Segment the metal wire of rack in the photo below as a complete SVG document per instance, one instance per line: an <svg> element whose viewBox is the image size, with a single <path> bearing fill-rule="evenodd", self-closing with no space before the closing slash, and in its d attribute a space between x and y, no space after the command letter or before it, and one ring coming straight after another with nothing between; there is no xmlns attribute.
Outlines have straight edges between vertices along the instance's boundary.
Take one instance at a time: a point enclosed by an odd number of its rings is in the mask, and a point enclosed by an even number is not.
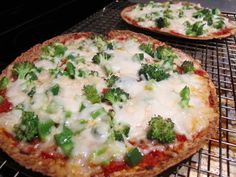
<svg viewBox="0 0 236 177"><path fill-rule="evenodd" d="M204 146L201 150L191 157L183 162L168 170L159 176L202 177L211 177L215 176L226 177L236 177L236 36L229 37L225 39L206 41L197 41L187 40L164 36L135 28L125 23L120 17L120 11L126 6L132 4L128 1L121 0L112 2L101 10L95 13L66 31L65 33L84 31L89 31L99 33L105 33L114 29L126 29L146 34L165 42L172 46L180 49L189 54L200 61L202 66L208 73L213 82L216 87L219 101L219 117L218 134L214 137L210 139L209 143ZM4 153L0 151L0 177L43 177L41 174L33 172L22 167L16 163ZM232 13L224 12L225 15L236 21L236 13Z"/></svg>

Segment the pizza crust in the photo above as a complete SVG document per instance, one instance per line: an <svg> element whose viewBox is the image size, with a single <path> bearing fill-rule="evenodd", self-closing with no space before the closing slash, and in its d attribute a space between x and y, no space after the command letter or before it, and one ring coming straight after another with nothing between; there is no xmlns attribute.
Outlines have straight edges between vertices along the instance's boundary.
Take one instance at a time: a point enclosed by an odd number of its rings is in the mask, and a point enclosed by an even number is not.
<svg viewBox="0 0 236 177"><path fill-rule="evenodd" d="M96 169L81 167L77 165L73 165L68 159L64 158L43 158L37 150L31 153L27 154L23 152L19 149L17 140L11 136L2 128L0 128L0 148L16 161L27 168L41 173L49 176L56 177L63 177L70 176L68 177L83 176L105 176L101 173L101 169ZM144 177L153 176L162 172L170 167L175 165L197 152L208 140L211 136L215 135L217 131L218 117L218 101L215 88L207 73L204 74L206 75L202 78L207 80L209 89L212 95L214 102L213 108L215 113L212 118L211 122L209 123L209 127L200 132L194 140L194 145L191 141L187 141L183 143L184 150L180 149L176 152L174 156L170 156L166 161L164 161L150 169L149 170L141 168L138 166L131 168L126 169L112 173L111 176L142 176ZM15 63L23 61L30 61L32 62L38 59L40 54L40 50L42 46L47 45L55 41L59 42L63 42L71 40L82 37L88 37L92 35L92 33L74 33L60 36L53 38L41 44L36 45L20 56L4 70L1 76L2 78L4 75L11 76L11 69ZM112 31L107 35L109 39L119 39L123 40L132 37L136 38L141 41L153 41L157 45L163 45L168 46L164 44L164 43L145 35L125 30L115 30L117 31ZM198 62L191 57L181 51L177 49L173 49L179 54L188 56L189 60L193 61L198 68L201 68ZM173 152L167 152L171 154Z"/></svg>
<svg viewBox="0 0 236 177"><path fill-rule="evenodd" d="M162 29L156 28L152 28L144 27L140 25L132 19L125 14L130 11L136 7L138 5L136 4L129 6L123 9L120 14L122 19L129 24L133 26L153 32L163 34L169 36L173 36L187 39L200 40L204 40L219 39L228 37L236 34L236 26L233 28L227 28L227 33L223 34L211 33L206 36L189 36L177 33L167 32L160 30ZM224 30L223 28L222 30Z"/></svg>

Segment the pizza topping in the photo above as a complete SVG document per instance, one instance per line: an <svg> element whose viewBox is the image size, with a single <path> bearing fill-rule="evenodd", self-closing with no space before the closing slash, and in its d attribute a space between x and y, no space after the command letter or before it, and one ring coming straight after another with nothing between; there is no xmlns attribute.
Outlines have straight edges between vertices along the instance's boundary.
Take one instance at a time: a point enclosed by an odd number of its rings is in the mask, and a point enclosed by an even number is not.
<svg viewBox="0 0 236 177"><path fill-rule="evenodd" d="M148 80L152 79L158 82L162 80L168 79L167 78L171 75L165 71L164 68L160 67L160 65L156 64L149 65L147 64L143 64L141 70L140 68L138 75L146 77L144 78Z"/></svg>
<svg viewBox="0 0 236 177"><path fill-rule="evenodd" d="M112 105L119 104L119 103L127 101L129 98L129 94L127 93L123 90L118 87L119 88L112 88L105 93L104 96L104 100L105 100L112 104Z"/></svg>
<svg viewBox="0 0 236 177"><path fill-rule="evenodd" d="M145 52L152 57L154 57L154 53L152 48L152 44L150 43L146 44L141 44L139 47L141 50Z"/></svg>
<svg viewBox="0 0 236 177"><path fill-rule="evenodd" d="M5 76L1 78L0 83L0 90L5 90L7 87L9 83L9 79Z"/></svg>
<svg viewBox="0 0 236 177"><path fill-rule="evenodd" d="M164 119L159 115L156 117L152 117L150 121L149 122L149 129L147 133L147 138L151 140L156 140L160 143L173 143L175 139L176 136L174 130L174 123L170 120L172 119Z"/></svg>
<svg viewBox="0 0 236 177"><path fill-rule="evenodd" d="M41 59L45 59L54 60L54 57L60 57L64 56L65 53L67 49L64 45L64 44L57 42L56 42L52 44L47 46L42 47L41 52Z"/></svg>
<svg viewBox="0 0 236 177"><path fill-rule="evenodd" d="M92 85L86 85L83 90L86 97L92 104L101 102L101 98L98 93L96 87Z"/></svg>
<svg viewBox="0 0 236 177"><path fill-rule="evenodd" d="M26 79L27 76L27 79L32 80L37 80L37 75L35 73L36 69L35 65L27 61L22 61L24 62L16 63L13 67L13 75L14 75L20 79Z"/></svg>
<svg viewBox="0 0 236 177"><path fill-rule="evenodd" d="M129 150L127 154L126 153L125 162L131 167L136 166L138 164L143 160L143 155L139 150L138 148L134 148L130 150Z"/></svg>
<svg viewBox="0 0 236 177"><path fill-rule="evenodd" d="M115 127L114 130L114 134L115 140L120 141L124 141L124 137L128 137L129 132L130 130L130 126L127 124L122 123L118 123Z"/></svg>
<svg viewBox="0 0 236 177"><path fill-rule="evenodd" d="M37 115L36 116L33 112L29 112L23 111L25 112L22 112L21 120L20 124L15 125L14 130L16 138L16 139L29 142L30 141L32 141L37 135L38 137L38 125L39 119Z"/></svg>
<svg viewBox="0 0 236 177"><path fill-rule="evenodd" d="M185 73L190 73L194 72L195 68L194 67L193 62L189 61L184 61L181 66L182 71Z"/></svg>
<svg viewBox="0 0 236 177"><path fill-rule="evenodd" d="M180 104L182 108L186 108L189 107L190 94L190 90L189 87L185 86L181 91L180 93L181 99L181 100Z"/></svg>
<svg viewBox="0 0 236 177"><path fill-rule="evenodd" d="M67 62L66 66L66 70L65 75L66 75L71 79L75 79L75 67L71 62Z"/></svg>
<svg viewBox="0 0 236 177"><path fill-rule="evenodd" d="M115 75L111 75L111 77L110 75L106 81L107 88L108 87L112 87L119 78L119 77Z"/></svg>
<svg viewBox="0 0 236 177"><path fill-rule="evenodd" d="M56 84L50 88L50 90L54 96L58 95L59 91L60 91L60 88L59 84Z"/></svg>
<svg viewBox="0 0 236 177"><path fill-rule="evenodd" d="M69 128L65 127L64 127L62 132L58 134L55 135L54 138L57 145L61 148L63 152L66 156L70 156L72 150L74 146L74 144L72 140L73 133Z"/></svg>
<svg viewBox="0 0 236 177"><path fill-rule="evenodd" d="M93 63L98 64L99 64L103 61L105 60L109 60L111 57L111 55L107 53L103 52L101 53L97 53L92 59Z"/></svg>
<svg viewBox="0 0 236 177"><path fill-rule="evenodd" d="M167 6L164 1L163 3L157 2L149 2L145 4L141 9L139 5L134 6L134 8L128 11L124 14L128 21L134 25L150 29L154 29L156 28L161 31L166 32L185 35L190 36L206 36L215 32L223 30L226 27L232 27L236 25L235 23L231 21L227 18L222 15L219 9L215 9L203 8L198 4L194 4L183 2L169 3ZM152 15L156 13L158 15Z"/></svg>
<svg viewBox="0 0 236 177"><path fill-rule="evenodd" d="M42 141L46 141L47 136L51 133L51 129L54 125L54 122L50 119L50 120L45 121L47 122L39 122L38 125L38 131L39 137Z"/></svg>

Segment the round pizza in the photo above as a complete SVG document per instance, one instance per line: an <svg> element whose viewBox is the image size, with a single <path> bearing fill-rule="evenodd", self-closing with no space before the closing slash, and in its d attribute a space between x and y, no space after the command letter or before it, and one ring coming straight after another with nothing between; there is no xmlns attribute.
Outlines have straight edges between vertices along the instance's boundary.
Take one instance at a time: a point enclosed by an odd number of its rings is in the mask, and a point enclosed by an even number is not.
<svg viewBox="0 0 236 177"><path fill-rule="evenodd" d="M200 40L207 40L217 38L222 38L230 36L236 34L236 22L229 19L228 17L224 16L218 8L213 9L205 8L201 7L200 4L195 4L187 2L177 2L173 3L167 2L155 2L151 1L147 3L141 3L130 6L123 9L121 13L121 17L128 23L134 26L158 33L179 37L184 38Z"/></svg>
<svg viewBox="0 0 236 177"><path fill-rule="evenodd" d="M203 70L198 62L183 52L148 36L130 31L117 30L109 32L106 36L85 32L61 35L31 48L20 56L2 72L0 82L0 147L12 158L25 167L52 177L99 176L154 176L185 159L197 152L217 130L218 118L218 103L215 88L207 73Z"/></svg>

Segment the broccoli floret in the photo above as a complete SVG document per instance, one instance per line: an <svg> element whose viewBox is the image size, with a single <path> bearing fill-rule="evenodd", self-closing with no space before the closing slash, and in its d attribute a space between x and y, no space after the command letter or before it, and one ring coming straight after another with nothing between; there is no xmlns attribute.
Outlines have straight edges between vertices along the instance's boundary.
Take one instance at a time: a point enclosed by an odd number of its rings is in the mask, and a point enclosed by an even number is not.
<svg viewBox="0 0 236 177"><path fill-rule="evenodd" d="M203 28L205 24L200 22L201 21L196 22L192 25L191 26L190 22L186 21L185 23L187 31L186 29L186 35L192 36L196 36L204 34L205 30L204 32Z"/></svg>
<svg viewBox="0 0 236 177"><path fill-rule="evenodd" d="M104 96L104 100L108 101L109 102L113 105L118 103L127 101L128 98L129 100L129 94L124 91L118 87L119 88L113 88L109 90L108 89L108 93L107 91Z"/></svg>
<svg viewBox="0 0 236 177"><path fill-rule="evenodd" d="M119 78L119 77L115 75L111 75L106 81L107 88L108 87L112 87Z"/></svg>
<svg viewBox="0 0 236 177"><path fill-rule="evenodd" d="M103 52L99 53L98 53L92 58L92 62L96 64L100 64L102 60L109 60L111 57L111 55L107 53Z"/></svg>
<svg viewBox="0 0 236 177"><path fill-rule="evenodd" d="M37 78L37 77L34 72L36 71L36 68L34 64L27 61L22 61L24 62L16 63L13 67L13 71L12 69L13 75L14 75L18 77L20 79L26 79L26 76L29 75L32 80L36 80Z"/></svg>
<svg viewBox="0 0 236 177"><path fill-rule="evenodd" d="M214 22L213 27L217 29L220 29L224 27L225 25L225 23L222 18L217 18L217 20L218 21Z"/></svg>
<svg viewBox="0 0 236 177"><path fill-rule="evenodd" d="M188 61L184 61L181 66L182 69L184 73L190 73L194 71L195 69L193 63L194 62Z"/></svg>
<svg viewBox="0 0 236 177"><path fill-rule="evenodd" d="M96 87L92 85L86 85L83 90L84 92L84 94L91 103L93 104L101 102L101 98L97 91Z"/></svg>
<svg viewBox="0 0 236 177"><path fill-rule="evenodd" d="M130 130L130 126L126 124L124 124L120 123L116 125L114 129L114 136L116 141L122 141L124 140L124 136L127 137L128 137L128 135Z"/></svg>
<svg viewBox="0 0 236 177"><path fill-rule="evenodd" d="M74 79L75 77L75 67L71 62L67 62L66 67L66 72L64 74L68 76L69 78Z"/></svg>
<svg viewBox="0 0 236 177"><path fill-rule="evenodd" d="M64 56L65 52L67 49L64 45L64 44L57 42L56 42L52 44L47 46L42 47L41 52L41 58L44 59L51 59L51 57L60 57Z"/></svg>
<svg viewBox="0 0 236 177"><path fill-rule="evenodd" d="M170 74L166 72L163 68L156 64L151 65L145 64L141 66L143 67L139 70L139 74L140 76L142 75L148 80L153 79L157 81L157 82L168 78L170 75Z"/></svg>
<svg viewBox="0 0 236 177"><path fill-rule="evenodd" d="M21 122L21 123L14 126L14 130L16 138L17 139L22 141L26 141L28 142L32 140L37 136L38 136L38 125L39 121L38 116L33 113L35 112L28 112L24 111L23 113L22 111Z"/></svg>
<svg viewBox="0 0 236 177"><path fill-rule="evenodd" d="M149 129L147 133L147 138L151 140L156 140L160 143L172 143L175 139L176 135L174 131L174 123L170 120L172 119L163 119L160 115L156 117L152 117L150 121L149 122Z"/></svg>
<svg viewBox="0 0 236 177"><path fill-rule="evenodd" d="M172 65L175 58L177 58L177 57L171 48L169 48L162 46L158 46L156 49L156 56L157 58L165 61L165 63L168 63Z"/></svg>
<svg viewBox="0 0 236 177"><path fill-rule="evenodd" d="M155 22L157 27L160 28L168 27L170 24L169 20L167 19L169 18L163 17L165 18L161 17L155 20Z"/></svg>
<svg viewBox="0 0 236 177"><path fill-rule="evenodd" d="M166 16L166 18L173 19L174 18L172 13L173 11L169 9L165 9L167 10L164 10L163 14L165 19Z"/></svg>
<svg viewBox="0 0 236 177"><path fill-rule="evenodd" d="M215 15L220 15L221 13L220 9L216 8L212 9L212 14Z"/></svg>
<svg viewBox="0 0 236 177"><path fill-rule="evenodd" d="M186 108L189 107L190 94L190 90L189 87L185 86L181 91L180 93L181 101L180 103L182 108Z"/></svg>
<svg viewBox="0 0 236 177"><path fill-rule="evenodd" d="M3 76L0 81L0 90L5 90L7 87L9 83L9 79L5 76Z"/></svg>
<svg viewBox="0 0 236 177"><path fill-rule="evenodd" d="M99 51L103 51L104 49L108 48L108 43L106 39L103 35L93 35L92 38L95 44Z"/></svg>
<svg viewBox="0 0 236 177"><path fill-rule="evenodd" d="M141 44L139 47L140 49L152 57L154 57L154 53L152 48L152 44L150 43L146 44Z"/></svg>

